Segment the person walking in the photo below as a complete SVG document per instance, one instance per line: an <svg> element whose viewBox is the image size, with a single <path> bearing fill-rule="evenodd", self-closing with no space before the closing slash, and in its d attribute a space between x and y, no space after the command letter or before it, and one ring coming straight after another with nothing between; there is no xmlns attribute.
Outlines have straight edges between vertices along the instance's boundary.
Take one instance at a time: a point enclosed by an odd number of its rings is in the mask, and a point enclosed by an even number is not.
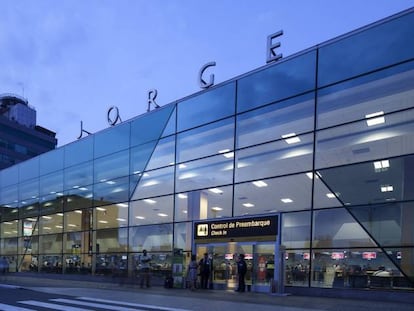
<svg viewBox="0 0 414 311"><path fill-rule="evenodd" d="M208 255L208 253L205 253L203 258L200 260L199 265L200 269L200 273L201 281L200 279L202 289L208 289L209 287L209 281L210 275L212 268L212 264L211 260Z"/></svg>
<svg viewBox="0 0 414 311"><path fill-rule="evenodd" d="M148 255L146 250L144 248L143 253L144 254L140 256L140 268L141 274L140 287L143 288L145 282L146 287L149 288L150 286L150 265L151 257Z"/></svg>
<svg viewBox="0 0 414 311"><path fill-rule="evenodd" d="M192 254L194 255L191 255L191 260L188 265L187 275L187 279L190 290L193 291L197 288L197 284L198 268L198 263L196 259L196 255Z"/></svg>
<svg viewBox="0 0 414 311"><path fill-rule="evenodd" d="M240 254L239 257L237 264L238 284L238 289L235 291L240 292L245 292L245 277L247 270L247 265L245 260L245 256L244 254Z"/></svg>

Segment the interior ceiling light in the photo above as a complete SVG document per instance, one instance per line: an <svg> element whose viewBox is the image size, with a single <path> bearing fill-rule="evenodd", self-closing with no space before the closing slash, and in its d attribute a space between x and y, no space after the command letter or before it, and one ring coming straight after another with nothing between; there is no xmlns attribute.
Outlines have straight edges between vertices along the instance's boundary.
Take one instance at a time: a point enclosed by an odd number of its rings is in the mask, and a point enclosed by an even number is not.
<svg viewBox="0 0 414 311"><path fill-rule="evenodd" d="M219 154L223 154L224 157L229 158L233 158L234 156L234 152L230 152L230 149L226 149L218 151Z"/></svg>
<svg viewBox="0 0 414 311"><path fill-rule="evenodd" d="M157 201L150 199L144 199L143 201L150 204L155 204Z"/></svg>
<svg viewBox="0 0 414 311"><path fill-rule="evenodd" d="M250 208L250 207L254 207L255 205L251 203L243 203L243 206Z"/></svg>
<svg viewBox="0 0 414 311"><path fill-rule="evenodd" d="M223 191L217 188L210 188L212 189L207 189L211 192L217 194L222 194L223 192Z"/></svg>
<svg viewBox="0 0 414 311"><path fill-rule="evenodd" d="M215 207L210 208L214 211L220 211L224 210L220 207L217 206Z"/></svg>
<svg viewBox="0 0 414 311"><path fill-rule="evenodd" d="M291 203L294 201L292 199L288 198L283 198L280 200L284 203Z"/></svg>
<svg viewBox="0 0 414 311"><path fill-rule="evenodd" d="M263 181L259 180L257 181L252 182L255 186L260 188L261 187L266 187L269 185Z"/></svg>
<svg viewBox="0 0 414 311"><path fill-rule="evenodd" d="M120 218L116 218L117 221L124 222L126 221L126 219Z"/></svg>
<svg viewBox="0 0 414 311"><path fill-rule="evenodd" d="M155 180L152 180L148 181L142 185L144 187L151 186L159 184L159 182Z"/></svg>
<svg viewBox="0 0 414 311"><path fill-rule="evenodd" d="M105 220L99 220L99 223L106 224L109 222Z"/></svg>
<svg viewBox="0 0 414 311"><path fill-rule="evenodd" d="M391 185L384 185L382 186L381 187L381 192L392 192L393 190L393 186Z"/></svg>
<svg viewBox="0 0 414 311"><path fill-rule="evenodd" d="M43 219L46 219L49 220L53 218L50 216L42 216Z"/></svg>
<svg viewBox="0 0 414 311"><path fill-rule="evenodd" d="M178 167L179 169L183 169L187 167L185 164L179 164Z"/></svg>
<svg viewBox="0 0 414 311"><path fill-rule="evenodd" d="M137 216L134 218L139 219L141 219L142 220L146 218L143 216Z"/></svg>
<svg viewBox="0 0 414 311"><path fill-rule="evenodd" d="M106 209L101 207L97 207L96 210L101 211L106 211Z"/></svg>
<svg viewBox="0 0 414 311"><path fill-rule="evenodd" d="M332 193L328 193L325 195L329 198L335 198L335 195Z"/></svg>
<svg viewBox="0 0 414 311"><path fill-rule="evenodd" d="M301 141L299 137L294 133L288 133L290 134L286 134L281 136L285 141L286 143L291 144L297 143Z"/></svg>
<svg viewBox="0 0 414 311"><path fill-rule="evenodd" d="M73 212L77 213L82 214L82 211L80 210L76 210Z"/></svg>
<svg viewBox="0 0 414 311"><path fill-rule="evenodd" d="M187 197L187 195L182 193L180 193L179 195L178 193L178 198L182 199L186 199Z"/></svg>
<svg viewBox="0 0 414 311"><path fill-rule="evenodd" d="M378 111L380 112L377 112L365 115L367 125L370 126L372 126L380 124L385 123L384 112L382 111Z"/></svg>
<svg viewBox="0 0 414 311"><path fill-rule="evenodd" d="M161 217L167 217L168 215L164 213L158 213L157 215Z"/></svg>
<svg viewBox="0 0 414 311"><path fill-rule="evenodd" d="M386 169L390 167L390 165L389 160L383 160L379 161L375 161L374 163L374 167L376 171L379 170Z"/></svg>
<svg viewBox="0 0 414 311"><path fill-rule="evenodd" d="M124 203L119 203L115 205L117 205L117 206L122 207L125 208L123 207L128 207L128 204Z"/></svg>

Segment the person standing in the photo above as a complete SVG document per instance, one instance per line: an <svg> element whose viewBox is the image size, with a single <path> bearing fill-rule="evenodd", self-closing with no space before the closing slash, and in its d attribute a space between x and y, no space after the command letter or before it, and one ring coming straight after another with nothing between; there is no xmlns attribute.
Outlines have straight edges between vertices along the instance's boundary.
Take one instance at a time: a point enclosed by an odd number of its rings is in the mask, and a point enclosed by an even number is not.
<svg viewBox="0 0 414 311"><path fill-rule="evenodd" d="M200 269L200 273L201 281L200 279L202 289L208 289L209 287L209 281L212 265L211 259L209 257L207 253L205 253L203 258L200 260L199 265Z"/></svg>
<svg viewBox="0 0 414 311"><path fill-rule="evenodd" d="M247 270L247 266L246 262L244 258L245 258L244 254L240 254L239 257L239 259L237 263L238 284L238 289L235 291L240 292L245 292L245 277Z"/></svg>
<svg viewBox="0 0 414 311"><path fill-rule="evenodd" d="M191 260L189 263L187 273L187 279L189 286L190 290L192 291L196 289L197 285L198 266L199 266L196 259L196 255L192 254L194 255L191 255Z"/></svg>
<svg viewBox="0 0 414 311"><path fill-rule="evenodd" d="M146 250L144 248L143 253L140 257L141 278L140 283L141 288L143 288L145 282L146 287L149 288L150 286L150 265L151 257L148 255Z"/></svg>

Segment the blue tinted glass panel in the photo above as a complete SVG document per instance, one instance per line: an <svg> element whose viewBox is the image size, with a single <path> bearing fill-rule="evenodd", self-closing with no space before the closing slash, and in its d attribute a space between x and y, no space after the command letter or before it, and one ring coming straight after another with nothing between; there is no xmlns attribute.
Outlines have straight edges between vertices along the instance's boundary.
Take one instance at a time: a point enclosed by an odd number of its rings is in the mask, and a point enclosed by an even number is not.
<svg viewBox="0 0 414 311"><path fill-rule="evenodd" d="M39 176L39 157L35 157L19 164L19 181L22 181L34 178Z"/></svg>
<svg viewBox="0 0 414 311"><path fill-rule="evenodd" d="M64 150L65 149L62 148L51 151L50 151L39 156L40 166L40 175L44 175L49 173L52 172L63 169L64 157Z"/></svg>
<svg viewBox="0 0 414 311"><path fill-rule="evenodd" d="M134 146L145 143L149 141L159 139L170 119L170 117L174 108L174 105L168 105L168 106L156 109L151 112L138 117L138 118L131 122L131 146Z"/></svg>
<svg viewBox="0 0 414 311"><path fill-rule="evenodd" d="M320 48L319 55L319 73L318 82L319 86L323 86L393 64L414 58L414 12L407 15L366 30L328 45Z"/></svg>
<svg viewBox="0 0 414 311"><path fill-rule="evenodd" d="M169 120L163 132L162 137L168 136L174 134L176 131L176 109L174 108L173 112L172 112ZM175 105L174 106L175 108Z"/></svg>
<svg viewBox="0 0 414 311"><path fill-rule="evenodd" d="M129 175L129 150L125 150L115 154L95 160L94 165L94 183L98 182L107 181L110 179L116 178Z"/></svg>
<svg viewBox="0 0 414 311"><path fill-rule="evenodd" d="M322 128L350 122L351 121L360 120L374 113L381 112L386 113L414 107L414 62L410 62L368 75L341 83L322 89L318 94L318 113L317 118L318 128Z"/></svg>
<svg viewBox="0 0 414 311"><path fill-rule="evenodd" d="M246 113L240 114L237 118L237 147L240 148L274 140L281 139L283 135L293 133L298 134L311 131L314 125L314 92L301 96L261 108Z"/></svg>
<svg viewBox="0 0 414 311"><path fill-rule="evenodd" d="M63 191L63 170L61 170L61 171L47 175L41 177L40 180L40 195L44 195L62 193Z"/></svg>
<svg viewBox="0 0 414 311"><path fill-rule="evenodd" d="M212 123L205 126L177 134L177 161L182 162L197 158L199 158L210 155L222 154L232 158L232 153L228 153L234 149L234 118L229 118L221 121Z"/></svg>
<svg viewBox="0 0 414 311"><path fill-rule="evenodd" d="M0 171L0 189L6 186L11 185L18 183L18 174L19 170L17 165L11 167L9 167Z"/></svg>
<svg viewBox="0 0 414 311"><path fill-rule="evenodd" d="M178 122L177 126L179 131L181 131L223 118L234 114L235 108L235 83L229 83L196 96L182 102L178 103Z"/></svg>
<svg viewBox="0 0 414 311"><path fill-rule="evenodd" d="M95 158L122 150L123 150L129 147L130 123L125 123L110 128L104 131L95 134Z"/></svg>
<svg viewBox="0 0 414 311"><path fill-rule="evenodd" d="M5 207L16 206L17 206L18 198L18 187L14 186L10 186L12 187L1 187L0 190L0 204L3 205L8 205Z"/></svg>
<svg viewBox="0 0 414 311"><path fill-rule="evenodd" d="M81 164L65 169L64 174L64 190L71 189L71 188L75 189L89 185L93 183L93 162L92 161Z"/></svg>
<svg viewBox="0 0 414 311"><path fill-rule="evenodd" d="M157 141L151 141L151 142L132 148L130 154L131 154L130 159L131 163L130 164L130 174L138 174L145 170L146 167L157 144Z"/></svg>
<svg viewBox="0 0 414 311"><path fill-rule="evenodd" d="M237 96L238 100L237 105L237 111L240 112L248 110L286 98L312 90L315 86L316 53L313 51L308 53L277 64L243 78L238 81L238 85Z"/></svg>
<svg viewBox="0 0 414 311"><path fill-rule="evenodd" d="M89 136L82 139L72 143L64 146L65 154L64 159L64 163L65 167L72 166L84 162L89 161L93 159L93 144L94 136Z"/></svg>

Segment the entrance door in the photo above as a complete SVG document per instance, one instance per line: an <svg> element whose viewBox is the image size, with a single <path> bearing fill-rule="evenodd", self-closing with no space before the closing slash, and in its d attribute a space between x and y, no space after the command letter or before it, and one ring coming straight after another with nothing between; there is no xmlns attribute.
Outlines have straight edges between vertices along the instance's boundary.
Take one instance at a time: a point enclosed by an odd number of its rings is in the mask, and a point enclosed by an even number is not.
<svg viewBox="0 0 414 311"><path fill-rule="evenodd" d="M213 261L213 271L211 279L212 286L217 289L228 289L232 290L237 288L238 281L237 278L237 259L239 254L244 253L247 265L246 282L247 290L260 291L268 291L271 281L274 277L274 243L268 243L231 242L227 243L222 243L200 244L196 245L197 254L197 258L201 259L206 252Z"/></svg>

